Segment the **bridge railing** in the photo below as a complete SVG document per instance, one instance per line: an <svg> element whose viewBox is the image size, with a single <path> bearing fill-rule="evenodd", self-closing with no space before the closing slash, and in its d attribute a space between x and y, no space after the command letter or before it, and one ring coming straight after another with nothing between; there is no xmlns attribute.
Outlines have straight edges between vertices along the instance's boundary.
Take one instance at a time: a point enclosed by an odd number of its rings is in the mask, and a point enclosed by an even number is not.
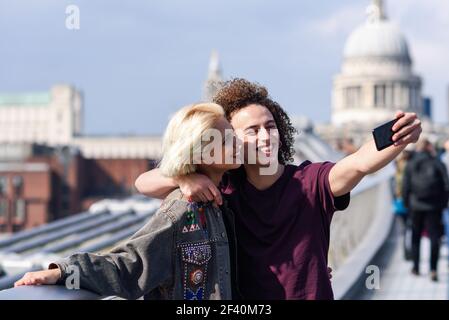
<svg viewBox="0 0 449 320"><path fill-rule="evenodd" d="M391 192L391 180L394 170L392 164L374 175L365 178L351 193L351 203L345 211L335 213L331 226L331 231L329 257L329 263L334 271L332 283L333 283L334 295L336 299L346 299L361 275L366 274L366 268L384 243L390 231L394 218L391 208L392 197Z"/></svg>
<svg viewBox="0 0 449 320"><path fill-rule="evenodd" d="M64 286L60 285L40 285L38 286L21 286L16 288L12 288L0 291L0 300L93 300L108 299L108 297L103 297L95 293L91 292L87 290L79 289L68 289Z"/></svg>

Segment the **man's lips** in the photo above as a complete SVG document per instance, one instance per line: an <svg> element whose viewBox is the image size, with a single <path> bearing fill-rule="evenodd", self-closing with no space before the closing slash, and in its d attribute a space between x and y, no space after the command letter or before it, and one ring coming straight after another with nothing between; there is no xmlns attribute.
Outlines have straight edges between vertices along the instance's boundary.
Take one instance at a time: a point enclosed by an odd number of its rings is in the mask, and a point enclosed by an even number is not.
<svg viewBox="0 0 449 320"><path fill-rule="evenodd" d="M270 155L272 152L272 148L270 147L258 147L257 150L259 152L261 152L267 155Z"/></svg>

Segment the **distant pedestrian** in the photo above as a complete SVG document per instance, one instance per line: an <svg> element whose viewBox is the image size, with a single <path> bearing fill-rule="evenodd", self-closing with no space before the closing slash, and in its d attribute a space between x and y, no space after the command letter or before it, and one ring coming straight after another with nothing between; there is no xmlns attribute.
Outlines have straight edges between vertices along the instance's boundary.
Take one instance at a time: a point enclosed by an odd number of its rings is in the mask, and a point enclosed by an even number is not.
<svg viewBox="0 0 449 320"><path fill-rule="evenodd" d="M444 228L445 226L446 241L448 248L449 246L449 207L446 207L443 214ZM447 140L444 144L444 152L442 155L441 159L447 170L449 173L449 140Z"/></svg>
<svg viewBox="0 0 449 320"><path fill-rule="evenodd" d="M416 153L406 166L403 179L403 196L405 205L410 211L412 222L412 250L413 266L412 273L419 276L420 248L420 242L422 233L425 225L429 236L431 244L430 274L433 281L437 281L437 266L440 246L442 214L443 210L447 206L449 190L449 181L447 171L444 165L435 155L435 151L433 146L427 139L423 139L417 142Z"/></svg>
<svg viewBox="0 0 449 320"><path fill-rule="evenodd" d="M393 212L398 220L400 220L401 223L403 239L404 257L407 261L411 259L411 225L408 210L405 206L402 194L403 178L406 165L412 155L412 151L404 150L395 160L395 173L392 185L393 205Z"/></svg>

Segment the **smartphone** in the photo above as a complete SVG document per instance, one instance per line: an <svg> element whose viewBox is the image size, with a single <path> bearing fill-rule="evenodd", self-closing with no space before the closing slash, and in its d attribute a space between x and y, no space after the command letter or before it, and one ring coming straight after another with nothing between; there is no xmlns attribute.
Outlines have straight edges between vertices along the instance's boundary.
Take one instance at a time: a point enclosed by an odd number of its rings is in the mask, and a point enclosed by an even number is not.
<svg viewBox="0 0 449 320"><path fill-rule="evenodd" d="M390 121L378 127L377 127L372 131L376 146L377 150L380 151L394 144L394 142L392 138L395 132L393 132L392 128L398 119L397 119Z"/></svg>

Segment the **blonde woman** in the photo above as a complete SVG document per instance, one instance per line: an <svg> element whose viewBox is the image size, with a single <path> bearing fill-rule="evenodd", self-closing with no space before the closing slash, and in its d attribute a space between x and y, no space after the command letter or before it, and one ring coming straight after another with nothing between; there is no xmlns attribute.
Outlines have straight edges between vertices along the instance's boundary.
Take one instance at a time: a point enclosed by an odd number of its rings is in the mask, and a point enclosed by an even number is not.
<svg viewBox="0 0 449 320"><path fill-rule="evenodd" d="M51 264L47 270L28 273L21 279L16 282L15 286L28 285L64 283L73 270L79 270L81 287L106 296L114 295L129 299L136 299L143 296L147 299L182 299L191 300L214 299L231 299L231 268L229 254L228 238L223 219L222 210L227 210L225 206L218 208L207 202L195 203L184 197L178 188L166 198L159 209L145 226L128 240L105 254L77 253L65 259ZM185 107L178 111L171 120L166 130L163 143L163 157L160 163L160 170L168 178L182 179L184 175L196 172L202 172L218 185L225 171L239 167L232 128L224 116L224 112L221 106L211 103L203 103ZM214 134L214 140L205 138ZM229 217L231 213L228 210L224 216ZM213 157L207 161L202 161L208 156ZM211 141L205 147L203 141Z"/></svg>

